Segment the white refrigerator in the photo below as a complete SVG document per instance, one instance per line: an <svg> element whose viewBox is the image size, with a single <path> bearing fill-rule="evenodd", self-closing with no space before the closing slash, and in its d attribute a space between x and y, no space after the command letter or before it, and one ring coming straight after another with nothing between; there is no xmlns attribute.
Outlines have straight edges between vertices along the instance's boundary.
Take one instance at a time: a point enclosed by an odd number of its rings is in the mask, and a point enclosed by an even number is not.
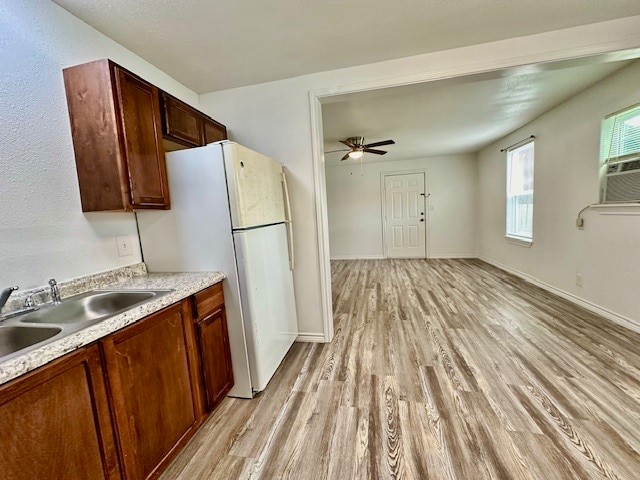
<svg viewBox="0 0 640 480"><path fill-rule="evenodd" d="M166 157L172 210L136 212L143 257L150 272L224 271L227 277L223 284L234 377L234 387L228 395L249 398L265 388L298 334L292 271L294 266L291 220L286 178L282 165L276 161L233 142L223 141L203 147L167 153Z"/></svg>

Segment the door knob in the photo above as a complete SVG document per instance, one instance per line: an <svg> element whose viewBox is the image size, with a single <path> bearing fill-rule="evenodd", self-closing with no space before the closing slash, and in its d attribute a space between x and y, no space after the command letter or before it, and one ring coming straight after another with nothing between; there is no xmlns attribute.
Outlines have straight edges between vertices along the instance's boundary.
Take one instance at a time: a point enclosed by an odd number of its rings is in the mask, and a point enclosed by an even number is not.
<svg viewBox="0 0 640 480"><path fill-rule="evenodd" d="M424 218L421 218L420 221L423 222L424 222Z"/></svg>

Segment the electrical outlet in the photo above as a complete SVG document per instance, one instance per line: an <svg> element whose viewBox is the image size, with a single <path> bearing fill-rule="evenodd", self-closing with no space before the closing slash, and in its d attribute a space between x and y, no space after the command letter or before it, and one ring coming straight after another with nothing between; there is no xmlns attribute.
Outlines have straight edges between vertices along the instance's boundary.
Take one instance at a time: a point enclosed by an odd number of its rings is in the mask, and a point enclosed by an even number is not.
<svg viewBox="0 0 640 480"><path fill-rule="evenodd" d="M575 279L576 286L581 287L583 286L583 278L582 274L578 274L580 273L576 274L576 281Z"/></svg>
<svg viewBox="0 0 640 480"><path fill-rule="evenodd" d="M133 247L132 240L130 235L120 235L115 237L117 246L118 254L120 257L129 256L133 254Z"/></svg>

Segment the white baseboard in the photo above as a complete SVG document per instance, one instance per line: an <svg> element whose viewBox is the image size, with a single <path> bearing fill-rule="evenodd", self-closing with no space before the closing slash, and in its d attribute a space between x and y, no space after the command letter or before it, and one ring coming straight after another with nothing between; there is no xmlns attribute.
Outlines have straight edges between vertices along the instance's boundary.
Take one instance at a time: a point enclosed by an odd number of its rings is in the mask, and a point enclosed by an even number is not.
<svg viewBox="0 0 640 480"><path fill-rule="evenodd" d="M382 255L333 255L329 258L332 260L359 260L378 259L382 259L386 258ZM479 258L478 254L471 254L468 253L464 254L433 254L428 256L429 259L468 259Z"/></svg>
<svg viewBox="0 0 640 480"><path fill-rule="evenodd" d="M359 260L380 259L384 259L384 255L331 255L330 260Z"/></svg>
<svg viewBox="0 0 640 480"><path fill-rule="evenodd" d="M313 343L325 343L325 339L324 334L314 333L306 333L302 332L297 335L296 342Z"/></svg>
<svg viewBox="0 0 640 480"><path fill-rule="evenodd" d="M569 301L612 321L617 324L633 331L640 333L640 324L632 319L619 314L573 294L560 289L551 285L532 276L502 264L487 257L480 255L479 259L504 271L512 274L528 282Z"/></svg>

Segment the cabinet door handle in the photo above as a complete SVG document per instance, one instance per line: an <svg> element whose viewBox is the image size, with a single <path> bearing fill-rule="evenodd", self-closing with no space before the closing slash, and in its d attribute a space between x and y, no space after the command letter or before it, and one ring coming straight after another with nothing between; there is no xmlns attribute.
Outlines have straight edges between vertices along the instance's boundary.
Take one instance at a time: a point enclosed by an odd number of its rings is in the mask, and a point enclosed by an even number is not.
<svg viewBox="0 0 640 480"><path fill-rule="evenodd" d="M216 310L202 320L197 323L198 326L207 326L213 322L219 315L222 310L221 308Z"/></svg>

